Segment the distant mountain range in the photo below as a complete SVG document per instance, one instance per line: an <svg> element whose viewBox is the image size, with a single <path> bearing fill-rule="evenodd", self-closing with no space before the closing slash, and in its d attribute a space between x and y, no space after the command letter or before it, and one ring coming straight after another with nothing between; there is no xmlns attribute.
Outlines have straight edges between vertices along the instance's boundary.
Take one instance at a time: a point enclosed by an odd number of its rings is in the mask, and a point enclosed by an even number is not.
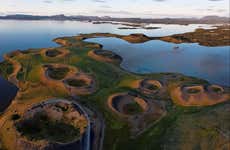
<svg viewBox="0 0 230 150"><path fill-rule="evenodd" d="M73 16L58 15L48 16L44 16L28 15L16 14L14 15L0 16L0 19L5 19L24 20L67 20L86 21L114 21L121 22L140 23L154 23L173 24L205 24L230 23L230 18L228 17L210 16L206 16L202 18L166 18L154 19L148 18L150 19L138 18L117 18L106 16L107 17L89 16L81 16L83 15Z"/></svg>

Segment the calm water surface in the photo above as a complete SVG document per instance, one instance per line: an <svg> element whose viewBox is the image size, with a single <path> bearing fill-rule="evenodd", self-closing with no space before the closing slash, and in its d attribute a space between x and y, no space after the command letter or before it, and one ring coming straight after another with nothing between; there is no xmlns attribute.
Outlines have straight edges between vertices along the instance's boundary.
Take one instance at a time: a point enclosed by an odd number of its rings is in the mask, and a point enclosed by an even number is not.
<svg viewBox="0 0 230 150"><path fill-rule="evenodd" d="M116 28L121 27L121 25L101 24L94 24L86 22L70 21L27 21L5 20L0 20L0 62L2 59L2 55L7 52L17 49L39 48L48 47L53 47L58 45L51 41L55 38L62 36L72 36L81 33L107 32L120 34L143 33L150 36L161 36L192 31L201 26L205 28L210 28L210 25L190 25L186 26L180 25L170 25L156 24L151 26L157 27L161 27L161 29L151 30L138 29L136 30L120 30Z"/></svg>
<svg viewBox="0 0 230 150"><path fill-rule="evenodd" d="M18 88L12 84L0 77L0 112L4 111L10 104L12 100L16 95L18 90Z"/></svg>
<svg viewBox="0 0 230 150"><path fill-rule="evenodd" d="M177 45L160 41L151 41L140 44L131 44L122 40L114 38L100 38L98 39L90 39L87 41L98 42L104 45L105 49L113 50L124 58L122 65L122 67L130 71L140 73L167 72L177 72L205 79L213 83L225 85L230 85L229 76L229 63L230 47L206 47L195 44L181 44ZM94 24L86 22L70 21L26 21L4 20L0 20L0 62L2 59L2 55L16 49L25 49L32 48L53 47L58 45L51 40L61 36L70 36L82 33L105 32L120 34L142 33L151 36L163 36L193 31L198 27L211 28L211 25L190 25L186 26L180 25L171 25L155 24L150 26L159 27L162 29L150 30L139 29L135 30L122 30L116 29L122 25L100 24ZM179 46L179 49L173 50L174 46Z"/></svg>
<svg viewBox="0 0 230 150"><path fill-rule="evenodd" d="M87 39L86 41L99 43L103 45L104 49L111 50L115 52L124 58L124 60L121 65L124 69L137 73L146 73L169 72L177 72L182 73L186 75L197 77L208 80L212 83L230 86L230 46L220 47L209 47L201 46L197 44L174 44L156 40L143 43L139 44L131 44L123 40L115 38L94 38L92 39ZM179 47L178 49L174 49L175 47Z"/></svg>

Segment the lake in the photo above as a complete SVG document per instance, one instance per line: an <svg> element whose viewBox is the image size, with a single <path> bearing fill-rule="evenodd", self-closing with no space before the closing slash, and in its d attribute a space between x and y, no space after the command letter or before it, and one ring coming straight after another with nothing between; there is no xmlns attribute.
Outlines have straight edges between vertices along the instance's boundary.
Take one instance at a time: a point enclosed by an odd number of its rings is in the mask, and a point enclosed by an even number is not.
<svg viewBox="0 0 230 150"><path fill-rule="evenodd" d="M70 21L28 21L6 20L0 20L0 62L3 54L13 50L19 49L23 50L24 49L33 48L54 47L58 45L51 41L55 38L63 36L71 36L76 35L80 33L108 32L110 33L123 34L125 35L133 33L143 33L149 36L162 36L193 31L199 27L210 28L212 25L190 25L186 26L182 25L173 25L155 24L150 26L158 27L162 27L160 29L150 30L141 29L129 30L121 30L117 27L122 27L121 25L103 24L93 24L88 22Z"/></svg>
<svg viewBox="0 0 230 150"><path fill-rule="evenodd" d="M18 89L16 86L10 83L4 79L0 77L0 112L3 112L11 103L12 99L16 96Z"/></svg>
<svg viewBox="0 0 230 150"><path fill-rule="evenodd" d="M89 42L94 42L102 44L105 50L110 50L114 52L123 57L123 61L121 67L129 71L137 73L148 73L171 72L178 72L190 76L198 77L209 81L212 83L229 86L230 84L230 46L220 47L211 47L201 46L197 44L185 44L187 43L180 44L176 44L155 40L139 44L132 44L120 39L114 38L94 38L85 40ZM177 47L177 49L174 48Z"/></svg>
<svg viewBox="0 0 230 150"><path fill-rule="evenodd" d="M131 44L120 39L112 38L100 38L96 39L89 39L86 41L97 42L104 45L104 49L111 50L122 56L124 60L121 65L125 69L132 72L141 73L172 72L178 72L187 75L202 78L216 84L226 85L230 85L229 77L230 75L229 70L230 58L230 47L210 47L200 46L197 44L174 44L156 40L140 44ZM182 25L173 25L155 24L149 26L160 27L160 29L148 30L143 29L127 30L129 29L121 30L117 28L123 25L99 24L93 24L88 22L68 21L27 21L5 20L0 20L0 62L2 59L2 55L16 49L20 49L22 50L30 48L54 47L59 45L51 41L52 39L63 36L73 36L82 33L106 32L120 34L142 33L151 36L163 36L193 31L197 28L201 27L206 28L211 28L211 25L190 25L186 26ZM179 49L174 49L172 48L179 45Z"/></svg>

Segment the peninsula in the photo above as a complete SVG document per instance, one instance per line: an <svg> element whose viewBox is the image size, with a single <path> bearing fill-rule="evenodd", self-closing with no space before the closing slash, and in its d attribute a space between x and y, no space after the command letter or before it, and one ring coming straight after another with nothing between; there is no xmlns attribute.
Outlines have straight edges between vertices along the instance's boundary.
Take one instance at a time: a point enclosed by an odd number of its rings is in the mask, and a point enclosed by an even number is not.
<svg viewBox="0 0 230 150"><path fill-rule="evenodd" d="M228 25L209 30L199 29L192 33L188 33L166 37L149 37L142 34L120 35L105 33L83 34L71 37L61 37L53 40L61 46L52 48L30 49L23 51L18 50L5 55L5 60L0 65L0 72L3 77L19 88L17 95L10 105L0 116L0 145L9 150L14 150L15 147L28 150L57 148L62 149L67 148L89 150L113 149L125 150L130 149L137 150L144 149L148 150L165 148L165 150L182 149L186 147L196 148L203 147L207 149L227 149L229 145L228 133L230 125L229 119L230 115L230 88L211 84L204 80L175 73L134 74L120 68L122 57L109 50L105 50L101 44L85 42L86 38L109 37L116 37L132 43L142 43L151 40L161 40L178 43L187 42L197 42L202 45L215 46L229 45L229 36L224 31L228 30ZM217 42L212 42L215 38Z"/></svg>

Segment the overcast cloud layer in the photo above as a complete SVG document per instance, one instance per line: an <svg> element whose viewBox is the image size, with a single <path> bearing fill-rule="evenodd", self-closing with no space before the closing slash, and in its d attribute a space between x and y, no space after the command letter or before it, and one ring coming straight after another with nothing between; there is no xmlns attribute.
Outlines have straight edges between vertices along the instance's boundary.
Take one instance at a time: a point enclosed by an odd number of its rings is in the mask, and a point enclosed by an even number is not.
<svg viewBox="0 0 230 150"><path fill-rule="evenodd" d="M73 15L89 15L121 17L143 17L148 18L171 17L200 17L210 15L229 16L229 0L5 0L0 3L0 15L15 14L23 14L46 15L54 15L58 14Z"/></svg>

